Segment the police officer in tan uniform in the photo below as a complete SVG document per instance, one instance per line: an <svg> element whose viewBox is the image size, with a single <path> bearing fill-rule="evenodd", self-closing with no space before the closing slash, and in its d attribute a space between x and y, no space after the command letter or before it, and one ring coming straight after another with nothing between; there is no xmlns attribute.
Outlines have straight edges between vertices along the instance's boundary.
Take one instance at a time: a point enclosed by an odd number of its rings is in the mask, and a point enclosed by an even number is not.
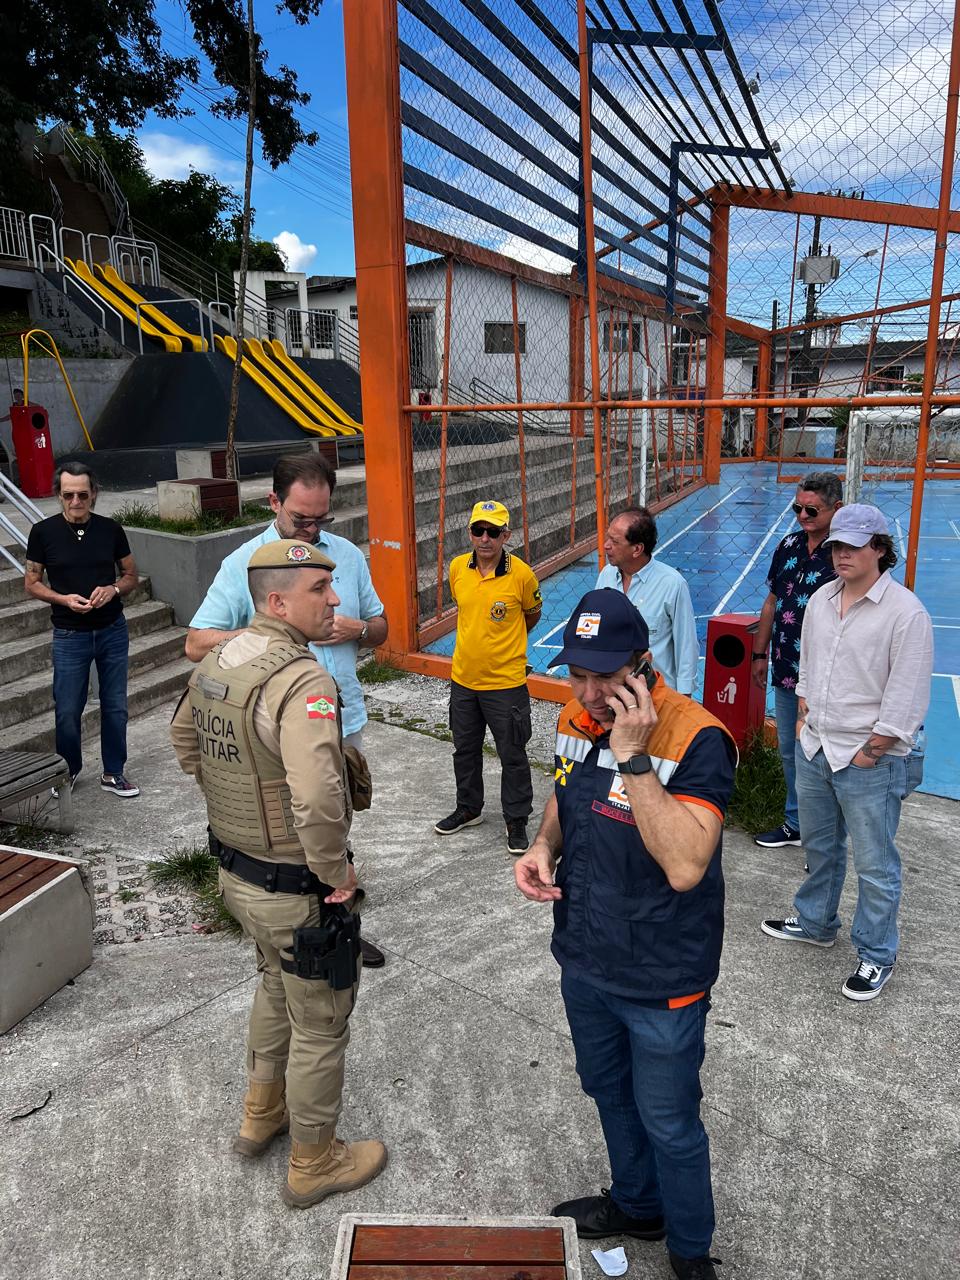
<svg viewBox="0 0 960 1280"><path fill-rule="evenodd" d="M181 767L196 778L206 797L212 849L221 861L220 886L226 905L255 943L260 980L249 1023L244 1114L234 1151L257 1157L289 1126L292 1144L287 1181L281 1193L288 1206L309 1207L333 1193L355 1189L374 1179L386 1163L386 1148L379 1141L344 1142L336 1137L351 1013L360 976L359 919L349 911L357 881L346 848L352 811L335 682L305 645L329 640L338 599L332 587L333 562L314 545L283 539L258 547L247 566L256 612L249 628L214 648L199 665L174 716L171 733Z"/></svg>

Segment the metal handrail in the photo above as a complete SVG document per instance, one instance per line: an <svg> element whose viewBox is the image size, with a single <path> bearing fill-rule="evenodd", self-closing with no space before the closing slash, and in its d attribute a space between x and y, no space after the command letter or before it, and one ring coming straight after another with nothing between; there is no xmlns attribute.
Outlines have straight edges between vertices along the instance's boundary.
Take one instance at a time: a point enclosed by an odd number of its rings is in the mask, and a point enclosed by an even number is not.
<svg viewBox="0 0 960 1280"><path fill-rule="evenodd" d="M127 258L133 267L135 263L140 267L141 283L145 283L144 261L149 261L152 277L152 284L158 284L160 278L159 257L156 242L143 240L130 236L114 235L111 239L115 260L113 264L120 273L122 261Z"/></svg>
<svg viewBox="0 0 960 1280"><path fill-rule="evenodd" d="M81 249L79 256L83 261L88 261L88 256L87 239L86 234L77 228L66 226L61 224L58 229L57 238L57 246L59 255L61 259L66 259L66 254L64 244L64 234L74 234L80 237Z"/></svg>
<svg viewBox="0 0 960 1280"><path fill-rule="evenodd" d="M0 494L9 499L12 504L25 518L34 523L44 518L42 511L6 476L0 471ZM25 548L27 544L26 537L18 529L15 535Z"/></svg>
<svg viewBox="0 0 960 1280"><path fill-rule="evenodd" d="M33 264L36 269L42 270L35 227L34 223L49 223L51 229L50 233L54 250L58 248L57 229L57 224L53 218L47 215L35 214L28 215L28 228Z"/></svg>
<svg viewBox="0 0 960 1280"><path fill-rule="evenodd" d="M114 205L114 222L117 233L122 234L130 225L129 203L102 155L86 143L81 143L72 132L61 122L57 122L52 131L58 134L71 157L86 175L94 180L103 194L109 195Z"/></svg>
<svg viewBox="0 0 960 1280"><path fill-rule="evenodd" d="M10 207L0 206L0 252L6 257L29 261L27 249L26 218L23 211ZM7 252L7 248L12 249L16 248L19 252ZM9 242L6 240L9 232Z"/></svg>
<svg viewBox="0 0 960 1280"><path fill-rule="evenodd" d="M203 326L203 315L202 304L198 298L188 298L177 295L169 298L153 299L146 299L135 304L138 322L140 354L144 354L143 333L141 323L141 308L145 306L159 307L164 304L174 304L187 303L195 305L198 311L199 331L200 340L205 341ZM210 335L209 348L213 350L213 332L211 327ZM169 336L179 336L174 334Z"/></svg>
<svg viewBox="0 0 960 1280"><path fill-rule="evenodd" d="M40 244L37 248L37 257L36 266L38 270L43 271L43 255L46 254L56 265L56 269L64 276L64 294L69 284L101 313L101 328L108 332L106 324L106 314L108 310L118 320L120 328L120 342L126 344L124 317L105 299L100 296L75 274L61 258L44 244Z"/></svg>

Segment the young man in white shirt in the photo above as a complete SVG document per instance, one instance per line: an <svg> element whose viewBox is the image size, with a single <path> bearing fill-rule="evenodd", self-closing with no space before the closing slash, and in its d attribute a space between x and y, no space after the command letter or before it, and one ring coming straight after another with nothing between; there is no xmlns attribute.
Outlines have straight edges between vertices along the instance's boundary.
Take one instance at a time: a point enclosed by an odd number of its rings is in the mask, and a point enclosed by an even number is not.
<svg viewBox="0 0 960 1280"><path fill-rule="evenodd" d="M833 518L828 539L838 579L817 590L808 604L802 631L798 697L797 790L802 838L810 872L793 899L796 916L762 921L762 932L779 939L832 947L841 923L838 910L846 869L847 835L851 837L859 890L851 934L860 963L840 989L852 1001L877 998L893 971L899 944L897 918L901 893L900 857L895 842L902 801L908 793L907 758L929 705L933 658L931 618L916 596L889 576L897 560L886 519L876 506L854 504L841 508Z"/></svg>

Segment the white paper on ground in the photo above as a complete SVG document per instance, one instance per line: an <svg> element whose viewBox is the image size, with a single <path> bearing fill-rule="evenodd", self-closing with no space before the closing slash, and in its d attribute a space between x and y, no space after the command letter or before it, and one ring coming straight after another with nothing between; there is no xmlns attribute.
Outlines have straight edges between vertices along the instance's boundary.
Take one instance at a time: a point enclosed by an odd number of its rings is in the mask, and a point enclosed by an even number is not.
<svg viewBox="0 0 960 1280"><path fill-rule="evenodd" d="M624 1249L622 1246L606 1251L597 1248L590 1250L604 1274L608 1276L620 1276L626 1272L628 1265Z"/></svg>

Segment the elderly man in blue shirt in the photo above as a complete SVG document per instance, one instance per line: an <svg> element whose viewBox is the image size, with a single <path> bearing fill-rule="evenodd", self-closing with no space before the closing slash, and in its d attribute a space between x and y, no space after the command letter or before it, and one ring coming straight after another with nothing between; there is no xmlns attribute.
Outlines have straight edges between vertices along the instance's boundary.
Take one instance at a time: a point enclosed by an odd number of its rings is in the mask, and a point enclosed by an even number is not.
<svg viewBox="0 0 960 1280"><path fill-rule="evenodd" d="M608 563L601 571L595 589L610 588L622 590L647 623L654 668L662 674L667 685L686 696L692 696L697 679L699 656L695 617L688 587L680 572L652 557L658 536L655 520L646 507L632 507L618 514L608 525L603 547Z"/></svg>
<svg viewBox="0 0 960 1280"><path fill-rule="evenodd" d="M388 626L383 606L373 586L367 564L360 550L346 539L328 532L336 473L319 454L302 455L282 455L276 459L269 502L276 517L274 523L226 557L197 612L191 620L185 645L186 657L197 663L218 643L232 637L248 626L255 612L248 586L247 565L257 547L276 539L301 539L315 544L336 563L332 583L339 600L330 644L309 644L319 664L335 678L341 696L343 744L362 750L362 732L368 718L356 669L359 646L374 647L386 641ZM363 941L364 963L371 968L384 964L382 952Z"/></svg>

